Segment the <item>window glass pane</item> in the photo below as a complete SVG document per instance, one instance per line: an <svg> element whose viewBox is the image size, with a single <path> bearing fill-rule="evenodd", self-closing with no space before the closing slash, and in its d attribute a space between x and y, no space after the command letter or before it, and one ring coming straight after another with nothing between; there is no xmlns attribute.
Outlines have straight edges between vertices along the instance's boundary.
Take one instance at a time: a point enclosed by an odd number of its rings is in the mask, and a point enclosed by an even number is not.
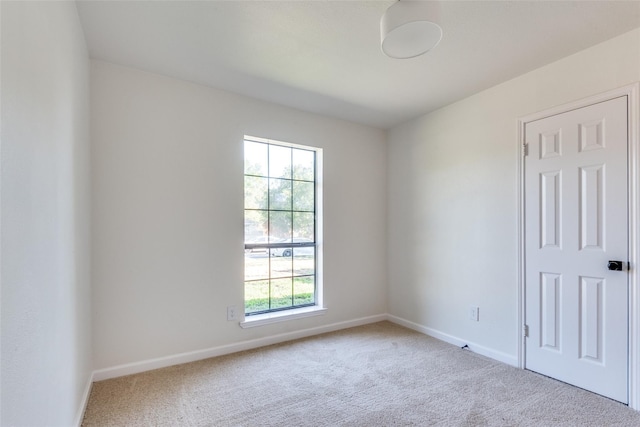
<svg viewBox="0 0 640 427"><path fill-rule="evenodd" d="M293 276L314 275L315 273L315 247L299 247L293 249Z"/></svg>
<svg viewBox="0 0 640 427"><path fill-rule="evenodd" d="M315 225L316 151L263 142L244 141L245 155L245 245L245 266L245 314L249 315L316 304L316 268ZM291 245L283 247L271 247L273 243ZM301 244L310 246L295 246Z"/></svg>
<svg viewBox="0 0 640 427"><path fill-rule="evenodd" d="M276 239L285 240L291 238L292 214L291 212L285 212L271 211L269 213L270 223L270 235Z"/></svg>
<svg viewBox="0 0 640 427"><path fill-rule="evenodd" d="M293 236L300 238L307 239L313 242L315 238L314 233L315 228L314 219L314 213L298 212L293 212Z"/></svg>
<svg viewBox="0 0 640 427"><path fill-rule="evenodd" d="M315 204L314 183L310 182L293 181L293 211L309 211L313 212Z"/></svg>
<svg viewBox="0 0 640 427"><path fill-rule="evenodd" d="M244 162L245 174L253 175L268 176L268 144L246 141L244 143Z"/></svg>
<svg viewBox="0 0 640 427"><path fill-rule="evenodd" d="M267 218L268 220L268 211L245 211L245 243L264 243L264 237L267 233L268 227Z"/></svg>
<svg viewBox="0 0 640 427"><path fill-rule="evenodd" d="M292 181L284 179L269 179L269 209L276 210L291 210Z"/></svg>
<svg viewBox="0 0 640 427"><path fill-rule="evenodd" d="M268 253L266 246L267 245L270 243L278 243L279 239L274 238L276 237L265 235L263 235L253 239L252 240L251 242L247 242L245 243L260 244L264 244L265 246L266 247L258 247L254 249L251 250L254 252L260 252L265 254ZM265 211L265 215L266 217L266 213Z"/></svg>
<svg viewBox="0 0 640 427"><path fill-rule="evenodd" d="M305 277L294 277L294 305L315 304L315 276L307 276Z"/></svg>
<svg viewBox="0 0 640 427"><path fill-rule="evenodd" d="M258 248L245 251L245 281L260 280L269 278L269 258L265 249Z"/></svg>
<svg viewBox="0 0 640 427"><path fill-rule="evenodd" d="M269 181L268 178L245 176L245 209L268 209L268 202L267 198Z"/></svg>
<svg viewBox="0 0 640 427"><path fill-rule="evenodd" d="M268 279L263 281L245 282L245 314L261 311L269 310L269 283Z"/></svg>
<svg viewBox="0 0 640 427"><path fill-rule="evenodd" d="M291 258L293 251L291 247L280 247L276 248L271 248L270 251L270 255L273 257L277 257L288 258L287 262L291 264ZM291 239L287 239L282 242L283 243L291 242Z"/></svg>
<svg viewBox="0 0 640 427"><path fill-rule="evenodd" d="M272 248L271 251L271 278L292 277L292 267L291 248ZM279 252L279 255L275 254Z"/></svg>
<svg viewBox="0 0 640 427"><path fill-rule="evenodd" d="M293 149L293 179L299 180L314 181L315 157L315 153L312 151L296 149Z"/></svg>
<svg viewBox="0 0 640 427"><path fill-rule="evenodd" d="M277 279L271 280L271 309L278 308L288 307L292 306L293 295L292 292L292 278L286 278L282 279Z"/></svg>
<svg viewBox="0 0 640 427"><path fill-rule="evenodd" d="M269 145L269 176L273 178L291 178L291 148L274 145Z"/></svg>

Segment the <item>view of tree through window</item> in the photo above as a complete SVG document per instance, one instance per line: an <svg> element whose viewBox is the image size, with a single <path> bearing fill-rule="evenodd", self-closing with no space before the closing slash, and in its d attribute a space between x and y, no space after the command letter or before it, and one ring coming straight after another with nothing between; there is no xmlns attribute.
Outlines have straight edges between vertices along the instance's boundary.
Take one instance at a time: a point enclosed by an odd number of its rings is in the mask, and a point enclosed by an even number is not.
<svg viewBox="0 0 640 427"><path fill-rule="evenodd" d="M316 303L316 152L312 149L293 147L246 139L244 143L245 175L245 314L248 315L312 305Z"/></svg>

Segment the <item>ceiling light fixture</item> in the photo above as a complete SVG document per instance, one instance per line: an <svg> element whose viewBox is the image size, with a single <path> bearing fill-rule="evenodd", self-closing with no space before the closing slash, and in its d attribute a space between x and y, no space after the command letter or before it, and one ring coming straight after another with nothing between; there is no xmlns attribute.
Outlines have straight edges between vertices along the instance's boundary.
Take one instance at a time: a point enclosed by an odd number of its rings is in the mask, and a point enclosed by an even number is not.
<svg viewBox="0 0 640 427"><path fill-rule="evenodd" d="M398 1L387 9L380 21L381 35L381 47L384 54L392 58L401 59L406 59L420 56L435 47L440 41L442 37L442 29L438 23L439 19L439 3L435 1Z"/></svg>

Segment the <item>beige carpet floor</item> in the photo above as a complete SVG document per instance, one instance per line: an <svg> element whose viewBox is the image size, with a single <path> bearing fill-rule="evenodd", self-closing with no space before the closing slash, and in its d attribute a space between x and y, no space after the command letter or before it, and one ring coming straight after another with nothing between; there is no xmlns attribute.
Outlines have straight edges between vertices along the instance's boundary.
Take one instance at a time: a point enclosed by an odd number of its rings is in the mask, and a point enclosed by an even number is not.
<svg viewBox="0 0 640 427"><path fill-rule="evenodd" d="M619 403L534 373L517 369L387 322L373 324L263 348L94 383L83 424L87 426L444 426L640 426L640 414Z"/></svg>

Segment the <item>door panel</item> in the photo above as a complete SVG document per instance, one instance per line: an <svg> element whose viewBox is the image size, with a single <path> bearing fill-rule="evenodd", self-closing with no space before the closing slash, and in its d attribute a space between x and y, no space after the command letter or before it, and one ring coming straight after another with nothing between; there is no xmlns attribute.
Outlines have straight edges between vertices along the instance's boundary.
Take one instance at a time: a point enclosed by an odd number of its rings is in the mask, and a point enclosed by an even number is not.
<svg viewBox="0 0 640 427"><path fill-rule="evenodd" d="M579 301L580 307L580 320L579 324L580 338L580 353L578 357L602 364L603 362L603 348L602 335L604 323L603 314L604 278L580 277Z"/></svg>
<svg viewBox="0 0 640 427"><path fill-rule="evenodd" d="M525 138L529 152L525 160L525 316L530 332L526 342L526 368L627 403L628 317L628 271L608 271L607 260L628 260L627 176L627 98L621 97L532 122L525 124Z"/></svg>
<svg viewBox="0 0 640 427"><path fill-rule="evenodd" d="M604 164L598 164L579 168L580 177L579 188L579 205L580 249L598 249L604 251L603 242L603 231L604 197L603 190Z"/></svg>
<svg viewBox="0 0 640 427"><path fill-rule="evenodd" d="M560 191L561 171L548 171L540 174L540 188L541 224L541 248L560 248L560 222L561 218L560 213Z"/></svg>
<svg viewBox="0 0 640 427"><path fill-rule="evenodd" d="M541 299L541 332L540 330L541 341L540 346L551 350L559 351L560 335L560 328L561 308L560 304L561 286L561 276L557 274L547 273L540 273L541 281L540 285Z"/></svg>

